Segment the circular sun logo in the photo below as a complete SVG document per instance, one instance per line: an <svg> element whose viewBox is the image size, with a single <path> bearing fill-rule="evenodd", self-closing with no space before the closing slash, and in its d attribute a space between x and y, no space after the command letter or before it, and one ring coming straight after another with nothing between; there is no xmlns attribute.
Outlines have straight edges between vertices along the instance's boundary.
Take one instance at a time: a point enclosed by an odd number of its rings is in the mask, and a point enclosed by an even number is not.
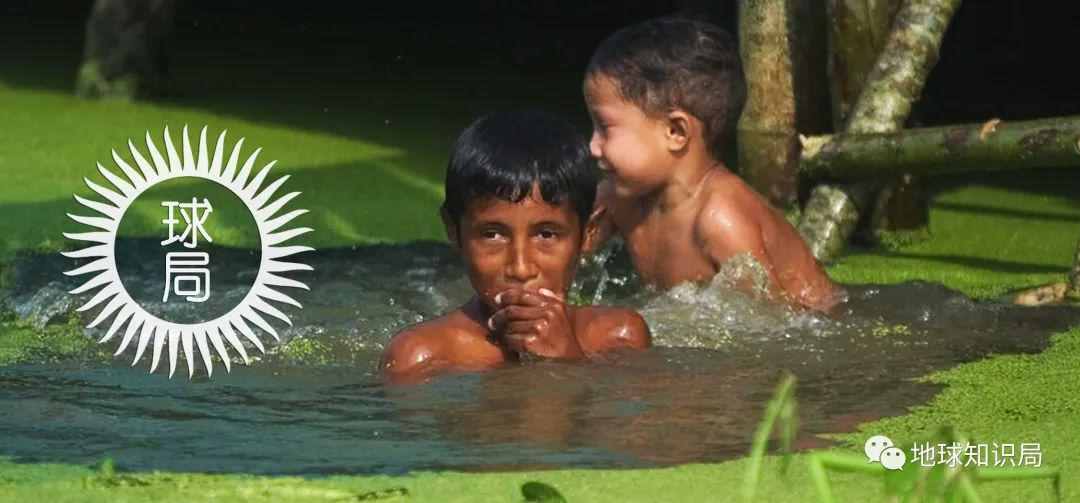
<svg viewBox="0 0 1080 503"><path fill-rule="evenodd" d="M268 302L272 301L302 308L301 304L276 288L308 288L306 284L280 275L292 271L312 271L311 266L281 259L313 249L306 246L285 246L284 242L313 230L306 227L285 228L290 221L308 210L297 209L277 215L300 192L292 192L275 198L275 193L290 176L285 175L264 186L264 182L276 161L267 164L252 177L252 169L261 150L257 148L238 169L243 137L236 142L228 159L224 157L226 132L219 136L212 156L208 154L206 128L201 131L197 155L194 155L186 126L182 135L182 154L178 153L166 126L164 133L165 157L146 133L146 146L150 159L145 158L129 139L128 144L138 172L113 150L112 157L124 176L112 172L97 164L98 170L114 188L103 187L84 177L86 185L103 198L104 202L75 196L76 201L101 216L67 215L77 222L96 229L90 232L64 234L67 238L91 244L85 248L63 254L68 257L90 261L64 274L71 276L92 275L70 294L80 294L99 288L101 289L77 311L86 311L108 301L88 327L94 327L115 314L111 325L99 342L108 342L127 324L115 356L123 353L133 341L138 340L132 366L138 362L152 341L153 355L150 373L155 372L167 344L171 378L175 371L179 350L183 351L191 378L195 370L195 351L199 353L208 375L212 375L211 346L230 371L229 345L248 363L250 362L241 336L261 351L265 349L252 325L279 340L279 336L264 315L276 318L291 326L290 318ZM121 282L114 252L118 229L124 213L142 193L157 184L182 177L193 177L215 182L229 189L249 210L258 229L261 252L258 271L251 288L239 303L217 318L193 324L172 323L151 313L134 300ZM189 301L201 301L196 295L187 297ZM209 286L208 271L205 286Z"/></svg>

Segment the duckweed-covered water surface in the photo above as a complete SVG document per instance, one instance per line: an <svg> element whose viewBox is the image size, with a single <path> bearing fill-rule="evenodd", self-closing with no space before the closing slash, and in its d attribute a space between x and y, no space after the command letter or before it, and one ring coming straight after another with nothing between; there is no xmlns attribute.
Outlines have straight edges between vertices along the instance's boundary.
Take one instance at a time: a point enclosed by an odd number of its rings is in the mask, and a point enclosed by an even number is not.
<svg viewBox="0 0 1080 503"><path fill-rule="evenodd" d="M649 320L657 347L647 352L616 354L592 364L534 363L484 373L447 376L421 386L386 387L377 376L377 360L385 344L398 329L455 308L471 294L460 263L445 243L419 243L316 251L304 256L315 272L298 274L312 289L295 295L304 309L288 309L293 326L276 325L283 340L247 366L235 362L229 375L219 366L211 379L200 370L191 381L181 372L169 380L167 368L149 376L147 357L132 367L133 350L112 359L116 345L81 344L58 355L49 352L59 344L43 339L38 351L10 355L0 370L0 433L0 453L22 461L93 463L110 456L120 469L266 473L399 473L420 469L513 469L543 467L630 467L729 459L742 454L782 370L798 375L802 447L825 445L818 433L850 431L859 422L900 413L932 396L938 388L917 381L928 372L995 353L1041 351L1051 335L1080 321L1080 310L1066 307L1020 308L998 303L978 303L936 284L910 283L893 286L848 286L850 300L830 316L795 312L758 301L727 288L724 273L709 287L681 287L660 296L637 286L622 257L605 257L583 268L575 299L634 306ZM71 320L72 313L86 298L67 294L77 283L61 274L74 264L59 255L35 255L11 263L2 302L18 321L8 321L0 338L45 336L79 341L103 335L103 329L80 329L96 312ZM133 297L157 315L172 321L197 321L200 315L185 301L161 303L160 245L153 240L126 240L117 245L122 281ZM214 303L233 303L246 292L257 265L250 250L213 248Z"/></svg>

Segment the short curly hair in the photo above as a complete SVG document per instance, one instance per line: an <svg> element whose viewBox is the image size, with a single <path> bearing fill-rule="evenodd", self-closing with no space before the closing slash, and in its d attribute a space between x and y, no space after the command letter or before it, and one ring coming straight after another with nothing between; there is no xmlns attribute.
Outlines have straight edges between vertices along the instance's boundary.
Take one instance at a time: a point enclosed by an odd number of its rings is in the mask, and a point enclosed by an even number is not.
<svg viewBox="0 0 1080 503"><path fill-rule="evenodd" d="M745 87L738 52L733 37L726 31L707 22L691 19L669 17L651 20L619 30L602 42L593 55L586 71L586 79L605 77L612 79L622 98L640 108L648 115L655 116L679 108L689 113L704 124L703 136L711 154L718 159L722 157L722 147L731 137L745 97Z"/></svg>

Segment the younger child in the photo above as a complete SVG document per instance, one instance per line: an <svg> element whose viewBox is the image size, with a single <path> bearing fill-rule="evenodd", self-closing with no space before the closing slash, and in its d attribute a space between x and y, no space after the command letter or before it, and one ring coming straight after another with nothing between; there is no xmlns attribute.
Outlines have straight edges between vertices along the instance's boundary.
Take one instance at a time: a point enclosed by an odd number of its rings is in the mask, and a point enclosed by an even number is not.
<svg viewBox="0 0 1080 503"><path fill-rule="evenodd" d="M704 22L681 19L659 19L622 29L603 42L591 59L584 82L585 99L595 127L589 148L608 176L599 187L597 210L605 213L601 239L613 231L623 236L635 266L644 281L666 289L687 281L702 282L710 280L724 262L739 254L749 254L767 271L770 295L811 309L826 310L839 301L844 293L829 280L796 231L779 212L722 164L722 145L737 118L743 87L737 52L728 33Z"/></svg>
<svg viewBox="0 0 1080 503"><path fill-rule="evenodd" d="M644 348L650 345L650 332L641 316L629 309L571 306L564 303L581 253L597 235L597 219L591 218L597 186L596 174L585 143L568 123L542 112L501 113L481 118L464 131L457 141L447 170L444 202L441 213L450 242L462 255L475 296L462 307L444 316L409 327L394 337L384 353L381 369L391 381L418 381L438 372L484 370L517 360L522 356L561 359L584 359L616 348Z"/></svg>

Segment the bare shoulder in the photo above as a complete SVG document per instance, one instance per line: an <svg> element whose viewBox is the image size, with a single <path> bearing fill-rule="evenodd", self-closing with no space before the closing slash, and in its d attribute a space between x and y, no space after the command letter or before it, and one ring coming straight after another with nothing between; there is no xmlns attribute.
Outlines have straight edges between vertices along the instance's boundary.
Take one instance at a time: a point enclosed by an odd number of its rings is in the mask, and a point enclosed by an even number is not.
<svg viewBox="0 0 1080 503"><path fill-rule="evenodd" d="M771 210L758 195L737 176L725 170L713 176L708 180L707 193L695 220L694 225L695 236L701 241L715 246L726 242L741 241L759 234L763 218L769 218Z"/></svg>
<svg viewBox="0 0 1080 503"><path fill-rule="evenodd" d="M418 367L429 365L433 360L437 359L445 352L444 335L447 330L453 330L452 324L447 319L450 315L413 325L394 335L384 351L380 367L383 372L389 374L394 374L411 371Z"/></svg>
<svg viewBox="0 0 1080 503"><path fill-rule="evenodd" d="M597 353L621 348L642 349L651 346L651 334L647 324L643 317L634 310L614 307L590 306L578 308L574 318L579 340L586 353Z"/></svg>
<svg viewBox="0 0 1080 503"><path fill-rule="evenodd" d="M446 315L408 327L394 336L383 353L380 369L386 375L392 378L408 375L427 375L441 370L445 367L453 366L458 359L461 343L483 337L471 332L463 320L465 317L459 310Z"/></svg>
<svg viewBox="0 0 1080 503"><path fill-rule="evenodd" d="M723 176L710 180L716 187L710 192L705 203L697 224L698 229L707 235L726 234L733 238L753 241L759 238L770 243L781 243L786 246L802 242L794 227L785 217L783 213L775 207L762 195L736 175L725 171Z"/></svg>

